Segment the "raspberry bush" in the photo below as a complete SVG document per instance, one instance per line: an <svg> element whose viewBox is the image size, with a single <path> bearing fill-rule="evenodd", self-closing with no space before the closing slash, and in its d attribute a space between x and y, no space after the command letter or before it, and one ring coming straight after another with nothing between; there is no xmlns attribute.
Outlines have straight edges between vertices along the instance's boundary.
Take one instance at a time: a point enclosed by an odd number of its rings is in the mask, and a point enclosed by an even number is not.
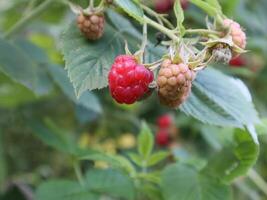
<svg viewBox="0 0 267 200"><path fill-rule="evenodd" d="M259 25L267 5L261 0L262 7L256 4L246 9L248 2L237 2L210 0L170 0L166 1L116 0L67 0L21 1L14 1L0 4L0 114L0 189L0 199L74 200L201 200L264 199L267 184L264 180L266 172L265 139L267 127L265 103L267 98L264 92L266 85L265 55L266 49L263 45L267 34L263 24ZM255 9L259 15L249 24ZM31 20L38 20L33 25L28 25ZM19 197L13 197L14 190ZM23 9L21 13L13 12ZM253 102L254 95L258 101ZM252 96L249 89L253 90Z"/></svg>

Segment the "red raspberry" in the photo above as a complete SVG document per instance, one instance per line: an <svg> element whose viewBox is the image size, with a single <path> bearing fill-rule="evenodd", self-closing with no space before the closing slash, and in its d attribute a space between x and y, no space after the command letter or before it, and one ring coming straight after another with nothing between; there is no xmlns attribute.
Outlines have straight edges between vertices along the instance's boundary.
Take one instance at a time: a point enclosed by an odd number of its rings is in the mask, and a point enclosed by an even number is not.
<svg viewBox="0 0 267 200"><path fill-rule="evenodd" d="M138 64L136 60L133 56L127 55L121 55L116 57L114 62L109 73L108 77L110 92L113 98L119 103L131 104L142 98L145 94L149 92L149 85L154 79L153 73L142 65Z"/></svg>
<svg viewBox="0 0 267 200"><path fill-rule="evenodd" d="M245 49L246 45L246 35L244 31L242 29L240 25L236 22L230 19L225 19L224 22L224 26L228 28L230 28L230 34L232 37L234 43L238 46L243 49Z"/></svg>
<svg viewBox="0 0 267 200"><path fill-rule="evenodd" d="M235 56L237 57L232 58L229 63L229 65L236 67L241 67L245 65L246 65L246 61L243 57L239 56Z"/></svg>
<svg viewBox="0 0 267 200"><path fill-rule="evenodd" d="M165 130L159 130L156 135L156 144L163 147L168 145L170 141L170 138L168 132Z"/></svg>
<svg viewBox="0 0 267 200"><path fill-rule="evenodd" d="M166 114L161 116L157 119L157 123L159 127L159 128L164 129L169 128L173 123L173 118L170 116L172 115Z"/></svg>
<svg viewBox="0 0 267 200"><path fill-rule="evenodd" d="M96 40L102 37L104 30L105 19L103 13L94 13L87 15L86 15L82 13L78 16L77 20L77 24L82 33L89 39L92 40Z"/></svg>

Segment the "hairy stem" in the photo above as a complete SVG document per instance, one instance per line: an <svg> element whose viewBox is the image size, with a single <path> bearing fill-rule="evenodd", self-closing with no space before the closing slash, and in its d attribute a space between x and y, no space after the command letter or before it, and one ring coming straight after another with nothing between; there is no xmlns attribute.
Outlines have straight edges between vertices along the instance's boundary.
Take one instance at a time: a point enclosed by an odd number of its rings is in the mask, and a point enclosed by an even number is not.
<svg viewBox="0 0 267 200"><path fill-rule="evenodd" d="M214 35L218 35L222 34L220 32L206 29L187 29L185 33L188 34L192 34L207 35L211 34Z"/></svg>
<svg viewBox="0 0 267 200"><path fill-rule="evenodd" d="M45 1L37 7L33 11L28 14L27 14L22 18L13 26L4 34L4 38L9 38L14 34L16 33L25 26L32 20L37 16L39 15L47 9L51 4L55 2L55 0L47 0Z"/></svg>
<svg viewBox="0 0 267 200"><path fill-rule="evenodd" d="M160 31L165 34L170 38L175 41L178 41L179 39L179 37L174 34L173 31L167 28L160 24L159 24L146 16L143 18L145 18L145 22L149 25Z"/></svg>

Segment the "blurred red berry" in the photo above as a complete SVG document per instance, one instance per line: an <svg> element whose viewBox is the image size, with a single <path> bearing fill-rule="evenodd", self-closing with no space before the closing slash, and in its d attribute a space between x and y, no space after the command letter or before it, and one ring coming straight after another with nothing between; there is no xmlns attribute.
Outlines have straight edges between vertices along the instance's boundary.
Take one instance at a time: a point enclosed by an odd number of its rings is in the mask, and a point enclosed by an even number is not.
<svg viewBox="0 0 267 200"><path fill-rule="evenodd" d="M155 5L155 10L160 13L167 13L172 10L173 6L175 1L173 0L156 0ZM188 0L179 0L181 1L181 5L184 10L186 10L188 8L189 4Z"/></svg>
<svg viewBox="0 0 267 200"><path fill-rule="evenodd" d="M167 13L172 9L173 5L173 0L156 0L155 5L155 11L159 13Z"/></svg>
<svg viewBox="0 0 267 200"><path fill-rule="evenodd" d="M157 123L159 127L160 128L162 129L167 128L171 128L169 127L173 124L173 120L171 116L172 115L166 114L161 116L157 119Z"/></svg>
<svg viewBox="0 0 267 200"><path fill-rule="evenodd" d="M159 130L156 135L156 144L163 147L168 146L168 145L170 142L170 140L168 132L165 130Z"/></svg>
<svg viewBox="0 0 267 200"><path fill-rule="evenodd" d="M239 56L232 58L229 63L229 65L236 67L241 67L245 65L246 65L246 61L243 57Z"/></svg>
<svg viewBox="0 0 267 200"><path fill-rule="evenodd" d="M141 98L147 93L149 92L149 84L154 80L153 72L149 70L142 65L138 64L134 56L128 55L121 55L116 57L113 65L112 66L108 76L109 86L110 92L113 98L119 103L132 104Z"/></svg>
<svg viewBox="0 0 267 200"><path fill-rule="evenodd" d="M179 0L181 1L181 5L183 9L184 10L188 9L189 5L189 1L187 0Z"/></svg>

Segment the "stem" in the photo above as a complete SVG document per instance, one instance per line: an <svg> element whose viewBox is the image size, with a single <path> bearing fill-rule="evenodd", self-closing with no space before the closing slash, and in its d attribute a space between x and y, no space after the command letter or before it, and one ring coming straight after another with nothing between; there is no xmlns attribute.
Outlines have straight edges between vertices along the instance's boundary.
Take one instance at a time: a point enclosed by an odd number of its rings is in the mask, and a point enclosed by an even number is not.
<svg viewBox="0 0 267 200"><path fill-rule="evenodd" d="M188 34L195 34L206 35L211 34L215 35L219 35L221 34L220 32L206 29L187 29L185 33Z"/></svg>
<svg viewBox="0 0 267 200"><path fill-rule="evenodd" d="M250 171L249 169L248 176L251 180L252 181L253 181L260 190L267 196L267 184L259 174L253 169L251 169Z"/></svg>
<svg viewBox="0 0 267 200"><path fill-rule="evenodd" d="M16 33L22 28L25 26L32 20L37 16L48 8L51 4L55 2L55 0L47 0L41 4L34 10L27 15L25 16L20 20L13 26L4 34L4 38L8 38L12 36L12 35Z"/></svg>
<svg viewBox="0 0 267 200"><path fill-rule="evenodd" d="M170 20L168 20L162 15L160 15L153 10L148 7L144 5L141 5L141 6L149 15L154 16L159 22L163 22L162 21L168 26L170 26L168 27L172 29L176 28L168 21Z"/></svg>
<svg viewBox="0 0 267 200"><path fill-rule="evenodd" d="M141 63L143 63L144 59L145 50L147 43L147 23L144 23L143 28L143 35L141 49L140 48L141 52Z"/></svg>
<svg viewBox="0 0 267 200"><path fill-rule="evenodd" d="M74 161L73 167L74 166L75 173L79 182L81 186L84 186L84 182L80 166L78 161Z"/></svg>
<svg viewBox="0 0 267 200"><path fill-rule="evenodd" d="M165 27L164 26L157 23L151 19L145 16L145 22L151 26L165 34L170 38L175 41L177 41L180 39L172 32L173 31Z"/></svg>
<svg viewBox="0 0 267 200"><path fill-rule="evenodd" d="M24 12L24 14L28 15L26 14L31 11L37 1L38 0L30 0Z"/></svg>

